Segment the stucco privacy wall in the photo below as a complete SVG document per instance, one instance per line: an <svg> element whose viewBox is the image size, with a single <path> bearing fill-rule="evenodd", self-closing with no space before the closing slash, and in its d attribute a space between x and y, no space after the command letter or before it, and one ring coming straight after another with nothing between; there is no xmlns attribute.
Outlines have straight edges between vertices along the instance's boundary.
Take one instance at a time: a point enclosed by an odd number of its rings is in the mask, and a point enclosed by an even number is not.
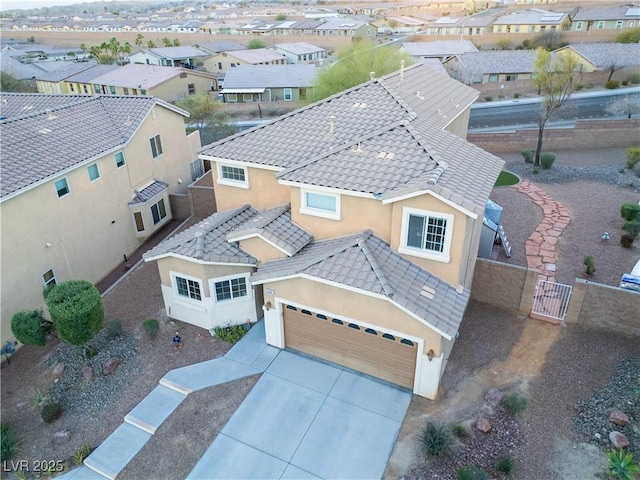
<svg viewBox="0 0 640 480"><path fill-rule="evenodd" d="M216 207L216 202L213 184L212 172L209 169L203 176L187 187L187 192L189 199L191 214L198 218L205 218L218 211Z"/></svg>
<svg viewBox="0 0 640 480"><path fill-rule="evenodd" d="M582 149L617 147L634 147L638 145L638 132L640 128L640 119L626 119L624 120L583 120L577 121L574 128L546 129L544 133L544 150L549 151L574 149L578 144ZM466 137L468 141L493 154L519 152L526 148L534 148L537 141L537 130L518 130L506 133L470 134Z"/></svg>
<svg viewBox="0 0 640 480"><path fill-rule="evenodd" d="M440 335L414 318L408 315L387 301L303 278L296 278L268 283L264 284L264 302L270 301L272 305L276 304L275 297L292 301L316 311L340 318L349 319L381 327L400 336L407 335L420 339L424 339L424 352L433 349L437 357L441 352Z"/></svg>
<svg viewBox="0 0 640 480"><path fill-rule="evenodd" d="M505 309L513 311L519 311L527 276L528 268L482 259L477 259L476 264L471 292L471 299Z"/></svg>

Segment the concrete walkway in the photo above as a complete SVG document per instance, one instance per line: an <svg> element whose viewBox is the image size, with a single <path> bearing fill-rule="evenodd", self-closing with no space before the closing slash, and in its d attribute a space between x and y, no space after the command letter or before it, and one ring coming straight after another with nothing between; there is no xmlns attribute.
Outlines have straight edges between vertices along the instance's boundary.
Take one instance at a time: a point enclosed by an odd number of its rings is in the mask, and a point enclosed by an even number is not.
<svg viewBox="0 0 640 480"><path fill-rule="evenodd" d="M527 195L543 210L543 219L525 243L525 248L528 268L540 271L539 279L554 281L556 273L556 247L558 238L570 222L571 218L568 209L562 204L557 202L539 187L526 180L515 187L518 191Z"/></svg>
<svg viewBox="0 0 640 480"><path fill-rule="evenodd" d="M130 412L125 416L124 423L113 432L103 443L86 458L82 467L73 470L57 478L79 480L95 480L114 479L142 448L166 418L179 406L189 393L240 378L264 372L281 350L267 345L265 339L264 322L260 321L223 357L176 369L169 372L161 379L158 386Z"/></svg>

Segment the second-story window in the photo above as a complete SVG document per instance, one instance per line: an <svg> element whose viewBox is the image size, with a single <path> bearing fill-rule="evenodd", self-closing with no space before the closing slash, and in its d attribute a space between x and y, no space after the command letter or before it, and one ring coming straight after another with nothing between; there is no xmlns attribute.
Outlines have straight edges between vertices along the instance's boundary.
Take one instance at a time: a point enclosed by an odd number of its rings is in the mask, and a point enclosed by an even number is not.
<svg viewBox="0 0 640 480"><path fill-rule="evenodd" d="M340 195L330 193L306 190L302 189L301 192L301 204L300 213L336 220L341 220L341 206Z"/></svg>
<svg viewBox="0 0 640 480"><path fill-rule="evenodd" d="M247 171L246 167L229 165L224 165L218 164L218 183L220 184L244 188L248 188L249 187Z"/></svg>
<svg viewBox="0 0 640 480"><path fill-rule="evenodd" d="M152 153L152 157L155 158L159 156L163 153L162 146L160 138L160 135L156 135L150 139L150 144Z"/></svg>

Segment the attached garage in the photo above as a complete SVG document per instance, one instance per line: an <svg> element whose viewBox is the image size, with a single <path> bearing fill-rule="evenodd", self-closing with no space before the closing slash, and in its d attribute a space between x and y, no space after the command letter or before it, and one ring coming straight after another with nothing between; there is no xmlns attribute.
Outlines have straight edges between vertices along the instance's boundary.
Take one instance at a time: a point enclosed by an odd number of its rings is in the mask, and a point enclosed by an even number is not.
<svg viewBox="0 0 640 480"><path fill-rule="evenodd" d="M418 350L418 344L411 340L363 326L353 322L327 316L291 305L282 305L285 347L306 353L370 375L413 390Z"/></svg>

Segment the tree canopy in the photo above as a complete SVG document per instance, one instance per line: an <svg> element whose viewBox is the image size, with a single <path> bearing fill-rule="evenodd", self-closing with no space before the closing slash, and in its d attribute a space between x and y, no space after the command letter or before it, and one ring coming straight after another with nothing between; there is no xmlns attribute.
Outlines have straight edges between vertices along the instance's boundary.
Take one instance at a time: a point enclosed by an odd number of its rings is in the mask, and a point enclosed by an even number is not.
<svg viewBox="0 0 640 480"><path fill-rule="evenodd" d="M40 310L32 310L30 311L24 310L16 313L12 316L11 323L11 331L17 340L26 345L34 345L45 346L46 333L45 322L43 318L43 312Z"/></svg>
<svg viewBox="0 0 640 480"><path fill-rule="evenodd" d="M251 40L250 40L247 46L248 49L258 49L265 48L265 45L263 41L258 39L253 39Z"/></svg>
<svg viewBox="0 0 640 480"><path fill-rule="evenodd" d="M633 28L627 29L615 37L615 42L620 43L640 43L640 27Z"/></svg>
<svg viewBox="0 0 640 480"><path fill-rule="evenodd" d="M374 72L377 77L391 73L400 69L402 59L407 67L411 62L409 56L392 47L376 47L373 42L360 41L342 50L338 53L336 62L319 73L316 79L314 95L315 99L322 99L367 81L370 77L370 73Z"/></svg>
<svg viewBox="0 0 640 480"><path fill-rule="evenodd" d="M210 143L237 132L237 128L229 123L229 118L227 114L221 110L221 104L213 99L208 93L198 93L200 94L191 95L176 102L176 106L185 110L190 113L189 123L195 124L195 128L200 131L202 141L206 143Z"/></svg>

